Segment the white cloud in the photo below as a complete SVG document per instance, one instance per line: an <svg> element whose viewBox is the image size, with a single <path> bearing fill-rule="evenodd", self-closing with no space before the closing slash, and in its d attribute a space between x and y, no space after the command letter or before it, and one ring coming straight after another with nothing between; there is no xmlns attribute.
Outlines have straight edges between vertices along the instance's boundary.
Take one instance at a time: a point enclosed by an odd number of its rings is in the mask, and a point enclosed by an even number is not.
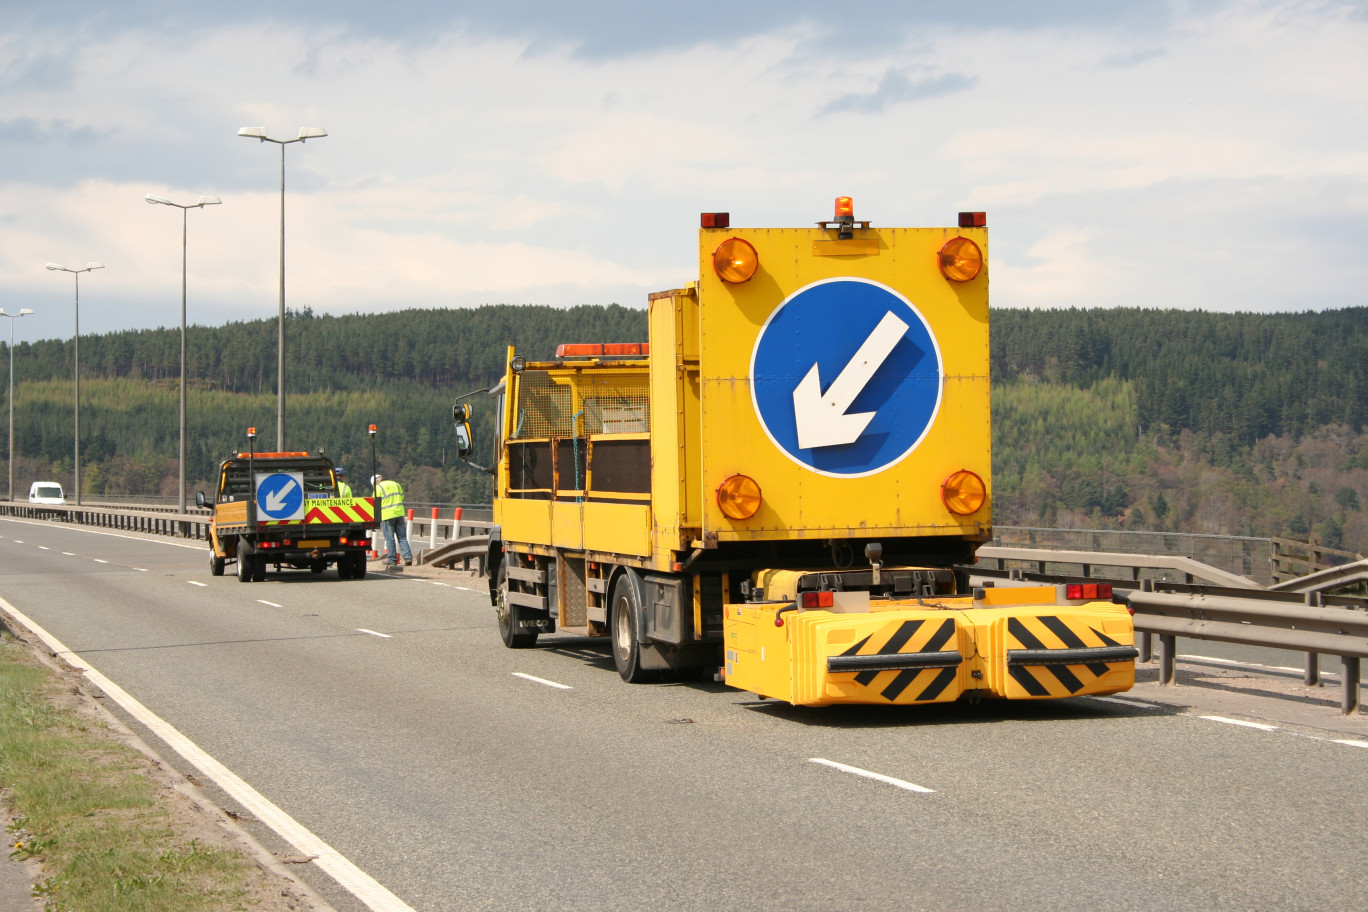
<svg viewBox="0 0 1368 912"><path fill-rule="evenodd" d="M641 305L647 292L692 279L696 212L730 209L734 224L804 225L826 215L833 196L848 193L876 224L947 224L959 209L987 209L993 233L994 302L1002 304L1235 307L1217 292L1224 286L1244 309L1302 309L1311 291L1325 304L1361 303L1368 269L1362 256L1339 255L1313 279L1280 264L1278 251L1363 249L1368 231L1368 23L1348 4L1228 2L1207 13L1183 11L1119 27L1105 18L997 28L943 20L917 28L899 17L859 49L812 4L769 28L643 47L632 53L584 55L576 39L526 28L494 35L456 23L419 35L375 35L323 19L312 25L244 18L172 34L134 24L112 31L10 29L0 41L0 73L10 78L0 107L0 294L64 313L67 292L40 269L45 260L104 259L110 268L92 279L92 328L173 323L178 296L179 242L175 213L141 203L146 191L186 200L216 192L225 205L190 215L190 297L207 313L244 318L273 314L277 292L279 147L235 138L238 126L262 124L276 137L319 124L330 136L286 149L288 303L339 312L512 300L565 305L610 300ZM1181 239L1196 232L1209 239L1201 256ZM1220 261L1222 280L1209 285L1203 265Z"/></svg>

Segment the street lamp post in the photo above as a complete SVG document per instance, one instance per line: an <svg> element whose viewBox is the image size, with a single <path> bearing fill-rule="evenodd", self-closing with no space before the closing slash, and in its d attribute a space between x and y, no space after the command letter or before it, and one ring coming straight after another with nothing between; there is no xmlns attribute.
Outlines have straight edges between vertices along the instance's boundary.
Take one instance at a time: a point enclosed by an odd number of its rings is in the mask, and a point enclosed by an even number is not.
<svg viewBox="0 0 1368 912"><path fill-rule="evenodd" d="M220 197L201 195L195 204L179 204L159 195L147 194L144 199L150 204L158 204L181 208L183 217L182 285L180 351L179 414L179 467L178 512L184 513L186 506L185 495L186 463L185 438L186 434L186 293L187 233L188 209L221 204Z"/></svg>
<svg viewBox="0 0 1368 912"><path fill-rule="evenodd" d="M32 309L23 308L16 314L6 313L4 309L0 307L0 315L9 319L11 323L11 333L9 353L8 432L8 484L9 500L14 501L13 455L14 451L13 405L14 397L14 376L13 372L14 354L14 321L24 316L34 314Z"/></svg>
<svg viewBox="0 0 1368 912"><path fill-rule="evenodd" d="M75 403L73 487L75 505L81 505L80 484L80 466L79 359L79 274L104 267L103 263L89 262L83 268L70 268L50 262L45 265L48 270L69 272L73 274L75 281L75 326L73 356L74 364L74 397Z"/></svg>
<svg viewBox="0 0 1368 912"><path fill-rule="evenodd" d="M281 151L281 180L279 284L278 377L277 451L285 451L284 435L285 431L285 146L294 142L304 142L311 138L320 138L328 135L325 129L314 127L301 127L297 138L284 140L267 137L265 127L242 127L236 135L279 144Z"/></svg>

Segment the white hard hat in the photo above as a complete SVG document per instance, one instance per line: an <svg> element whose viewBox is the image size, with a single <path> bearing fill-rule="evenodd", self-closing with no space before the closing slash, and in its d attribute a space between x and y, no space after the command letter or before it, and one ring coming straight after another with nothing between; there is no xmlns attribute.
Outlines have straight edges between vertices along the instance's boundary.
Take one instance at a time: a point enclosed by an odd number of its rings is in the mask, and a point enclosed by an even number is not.
<svg viewBox="0 0 1368 912"><path fill-rule="evenodd" d="M379 474L371 475L370 482L373 485L379 482L383 477Z"/></svg>

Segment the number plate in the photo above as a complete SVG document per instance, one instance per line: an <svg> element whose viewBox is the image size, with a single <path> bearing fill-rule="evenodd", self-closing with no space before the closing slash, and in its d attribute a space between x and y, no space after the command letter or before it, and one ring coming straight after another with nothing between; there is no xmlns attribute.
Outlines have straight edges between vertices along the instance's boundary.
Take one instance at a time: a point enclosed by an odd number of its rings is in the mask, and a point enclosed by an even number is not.
<svg viewBox="0 0 1368 912"><path fill-rule="evenodd" d="M297 543L297 547L304 548L309 548L330 547L333 543L329 540L302 540Z"/></svg>

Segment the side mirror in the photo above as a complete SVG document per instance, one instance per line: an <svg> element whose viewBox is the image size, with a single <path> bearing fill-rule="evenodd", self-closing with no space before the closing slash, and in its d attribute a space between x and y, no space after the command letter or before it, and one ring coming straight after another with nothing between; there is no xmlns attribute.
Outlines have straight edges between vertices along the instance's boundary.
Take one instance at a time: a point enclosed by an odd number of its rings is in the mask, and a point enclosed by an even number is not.
<svg viewBox="0 0 1368 912"><path fill-rule="evenodd" d="M207 508L206 500L204 492L196 492L195 499L196 505L201 509Z"/></svg>
<svg viewBox="0 0 1368 912"><path fill-rule="evenodd" d="M473 446L472 441L472 434L469 423L465 421L460 421L455 426L456 438L457 442L456 447L456 451L457 457L463 460L467 458L472 451Z"/></svg>

